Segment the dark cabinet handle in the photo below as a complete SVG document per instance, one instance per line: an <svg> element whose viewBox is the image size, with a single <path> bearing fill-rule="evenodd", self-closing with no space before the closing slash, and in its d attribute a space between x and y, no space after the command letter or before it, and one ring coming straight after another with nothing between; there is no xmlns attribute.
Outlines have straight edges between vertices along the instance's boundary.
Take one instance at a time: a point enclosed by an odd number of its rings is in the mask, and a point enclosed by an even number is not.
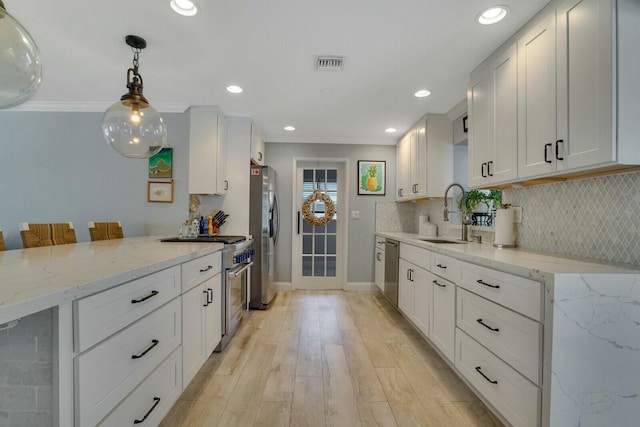
<svg viewBox="0 0 640 427"><path fill-rule="evenodd" d="M150 415L160 402L162 400L158 397L154 397L153 399L155 403L153 405L149 410L144 416L142 419L138 420L139 419L134 420L134 424L140 424L144 422Z"/></svg>
<svg viewBox="0 0 640 427"><path fill-rule="evenodd" d="M382 261L381 258L381 254L379 251L376 255L377 262L378 261Z"/></svg>
<svg viewBox="0 0 640 427"><path fill-rule="evenodd" d="M437 264L436 266L442 269L445 269L446 271L447 267L447 266L441 264Z"/></svg>
<svg viewBox="0 0 640 427"><path fill-rule="evenodd" d="M151 350L157 345L159 344L159 340L153 339L152 342L152 344L140 354L138 355L132 355L131 358L134 359L138 359L143 357Z"/></svg>
<svg viewBox="0 0 640 427"><path fill-rule="evenodd" d="M498 285L492 285L483 281L483 280L480 279L476 281L477 283L491 288L498 289L501 287Z"/></svg>
<svg viewBox="0 0 640 427"><path fill-rule="evenodd" d="M481 318L476 320L477 322L478 323L490 330L495 332L499 332L501 330L498 328L494 328L490 326L483 322L483 318L482 320Z"/></svg>
<svg viewBox="0 0 640 427"><path fill-rule="evenodd" d="M552 160L549 160L548 157L548 148L549 148L553 145L550 143L546 144L545 143L544 150L544 161L547 163L552 163Z"/></svg>
<svg viewBox="0 0 640 427"><path fill-rule="evenodd" d="M209 265L207 268L198 270L202 273L205 272L206 272L214 268L212 267L214 266Z"/></svg>
<svg viewBox="0 0 640 427"><path fill-rule="evenodd" d="M229 184L228 180L225 180L224 183L224 190L228 190L229 186Z"/></svg>
<svg viewBox="0 0 640 427"><path fill-rule="evenodd" d="M555 142L555 156L557 160L564 160L564 157L559 157L559 143L563 143L563 141L564 140L560 139Z"/></svg>
<svg viewBox="0 0 640 427"><path fill-rule="evenodd" d="M153 290L150 294L144 297L137 299L130 300L132 304L136 304L142 302L151 298L159 294L159 291Z"/></svg>
<svg viewBox="0 0 640 427"><path fill-rule="evenodd" d="M258 160L261 161L262 161L263 157L263 156L262 152L258 152Z"/></svg>
<svg viewBox="0 0 640 427"><path fill-rule="evenodd" d="M205 304L204 302L203 307L207 307L209 304L209 292L206 290L201 291L205 294Z"/></svg>
<svg viewBox="0 0 640 427"><path fill-rule="evenodd" d="M485 165L487 165L487 164L485 161L483 164L482 162L481 169L481 176L483 177L487 177L487 175L485 175Z"/></svg>
<svg viewBox="0 0 640 427"><path fill-rule="evenodd" d="M437 280L433 280L433 283L438 286L444 288L446 288L446 285L444 284L440 284Z"/></svg>
<svg viewBox="0 0 640 427"><path fill-rule="evenodd" d="M491 166L493 163L493 161L489 161L487 164L487 173L489 177L493 176L493 173L491 171Z"/></svg>
<svg viewBox="0 0 640 427"><path fill-rule="evenodd" d="M492 380L485 375L481 370L481 368L482 367L478 366L474 368L476 369L475 370L490 383L494 384L498 384L498 381L496 380Z"/></svg>
<svg viewBox="0 0 640 427"><path fill-rule="evenodd" d="M211 288L207 288L207 303L209 304L213 303L213 289Z"/></svg>

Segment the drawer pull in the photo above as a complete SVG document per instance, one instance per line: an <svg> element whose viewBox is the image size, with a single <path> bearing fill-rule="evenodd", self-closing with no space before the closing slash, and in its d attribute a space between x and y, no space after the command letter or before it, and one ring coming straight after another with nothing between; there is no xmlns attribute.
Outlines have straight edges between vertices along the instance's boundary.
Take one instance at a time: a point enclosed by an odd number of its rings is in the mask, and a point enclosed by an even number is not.
<svg viewBox="0 0 640 427"><path fill-rule="evenodd" d="M130 302L133 304L139 303L149 299L159 294L159 291L153 290L150 294L146 296L139 299L134 299Z"/></svg>
<svg viewBox="0 0 640 427"><path fill-rule="evenodd" d="M159 344L159 340L153 339L151 345L139 355L132 355L131 358L134 359L138 359L143 357L151 350L157 345Z"/></svg>
<svg viewBox="0 0 640 427"><path fill-rule="evenodd" d="M437 263L437 267L438 267L442 269L447 269L447 266L446 265L438 264Z"/></svg>
<svg viewBox="0 0 640 427"><path fill-rule="evenodd" d="M438 286L444 288L446 288L446 285L444 284L440 284L437 280L433 280L433 283Z"/></svg>
<svg viewBox="0 0 640 427"><path fill-rule="evenodd" d="M475 369L480 375L486 379L489 383L494 384L498 384L498 381L496 380L492 380L485 375L481 370L481 367L479 366L478 365Z"/></svg>
<svg viewBox="0 0 640 427"><path fill-rule="evenodd" d="M484 323L482 319L477 319L476 322L482 325L488 329L495 332L499 332L501 330L498 328L494 328L490 326L485 323Z"/></svg>
<svg viewBox="0 0 640 427"><path fill-rule="evenodd" d="M212 265L208 265L208 267L204 269L203 269L198 270L202 273L206 272L214 268Z"/></svg>
<svg viewBox="0 0 640 427"><path fill-rule="evenodd" d="M155 403L153 405L149 410L144 416L142 419L138 420L139 419L134 420L134 424L140 424L144 422L149 416L152 412L157 406L160 402L162 400L158 397L154 397L153 399Z"/></svg>
<svg viewBox="0 0 640 427"><path fill-rule="evenodd" d="M479 279L478 281L477 279L477 283L491 288L498 289L501 287L498 285L492 285L483 281L484 280Z"/></svg>
<svg viewBox="0 0 640 427"><path fill-rule="evenodd" d="M213 303L213 289L211 288L207 288L207 303L209 304Z"/></svg>

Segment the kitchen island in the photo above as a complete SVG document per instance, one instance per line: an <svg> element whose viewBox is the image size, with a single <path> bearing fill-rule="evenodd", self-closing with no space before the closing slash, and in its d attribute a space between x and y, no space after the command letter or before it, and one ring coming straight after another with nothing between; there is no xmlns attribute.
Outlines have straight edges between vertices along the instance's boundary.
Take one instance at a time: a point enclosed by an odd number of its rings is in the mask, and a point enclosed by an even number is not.
<svg viewBox="0 0 640 427"><path fill-rule="evenodd" d="M640 271L632 268L604 264L582 259L515 249L497 249L490 244L470 243L431 243L418 234L394 232L376 232L377 237L400 242L399 308L487 404L509 423L522 426L569 426L634 425L640 414ZM448 305L443 306L441 296L444 289L450 289ZM429 280L414 280L423 269ZM428 296L423 304L416 300L423 294Z"/></svg>
<svg viewBox="0 0 640 427"><path fill-rule="evenodd" d="M175 349L167 348L166 353L177 354L176 363L180 362L180 296L185 290L181 288L181 268L187 264L191 270L201 260L212 266L205 274L212 276L220 272L219 252L224 246L218 243L161 243L156 235L0 252L0 341L8 344L5 351L0 351L0 380L8 382L0 386L9 391L33 397L34 407L9 401L9 417L12 407L21 418L16 418L20 424L66 426L81 425L78 419L80 412L74 403L78 396L74 396L74 369L81 369L80 354L87 354L101 345L98 338L107 341L130 328L128 324L141 323L147 313L160 313L163 309L168 313L164 318L175 318L175 337L170 337ZM91 309L79 301L91 301L98 295L110 295L121 292L119 299L137 303L135 307L142 310L139 318L124 311L115 319L108 319L101 325L85 326L100 315L100 306L105 302L97 300ZM31 337L36 342L34 353L25 360L16 360L16 355L26 352L19 344L30 346ZM27 325L25 331L12 335L12 329L19 330L21 323ZM149 355L162 352L162 346L158 345ZM170 305L175 309L173 315L167 311ZM16 370L23 371L21 376L14 374ZM37 331L35 338L28 335ZM16 348L9 351L9 345Z"/></svg>

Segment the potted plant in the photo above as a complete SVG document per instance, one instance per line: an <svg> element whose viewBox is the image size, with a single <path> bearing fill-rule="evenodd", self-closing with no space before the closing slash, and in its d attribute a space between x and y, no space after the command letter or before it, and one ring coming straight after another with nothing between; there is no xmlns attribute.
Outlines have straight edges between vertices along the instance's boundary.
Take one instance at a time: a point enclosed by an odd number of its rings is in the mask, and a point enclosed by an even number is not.
<svg viewBox="0 0 640 427"><path fill-rule="evenodd" d="M502 190L491 190L487 192L487 190L481 190L471 189L466 194L466 198L467 212L472 213L470 212L486 213L496 209L502 204ZM458 208L462 210L462 201L461 198L458 202Z"/></svg>

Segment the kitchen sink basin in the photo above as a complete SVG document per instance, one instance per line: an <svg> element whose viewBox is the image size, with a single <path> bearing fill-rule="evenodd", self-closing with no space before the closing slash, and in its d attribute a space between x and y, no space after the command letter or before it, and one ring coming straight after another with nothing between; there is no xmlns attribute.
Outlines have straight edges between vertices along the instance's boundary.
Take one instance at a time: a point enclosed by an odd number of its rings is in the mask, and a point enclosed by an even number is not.
<svg viewBox="0 0 640 427"><path fill-rule="evenodd" d="M451 240L435 238L422 238L424 239L419 239L419 240L431 243L442 244L466 244L470 242L468 242L460 240Z"/></svg>

